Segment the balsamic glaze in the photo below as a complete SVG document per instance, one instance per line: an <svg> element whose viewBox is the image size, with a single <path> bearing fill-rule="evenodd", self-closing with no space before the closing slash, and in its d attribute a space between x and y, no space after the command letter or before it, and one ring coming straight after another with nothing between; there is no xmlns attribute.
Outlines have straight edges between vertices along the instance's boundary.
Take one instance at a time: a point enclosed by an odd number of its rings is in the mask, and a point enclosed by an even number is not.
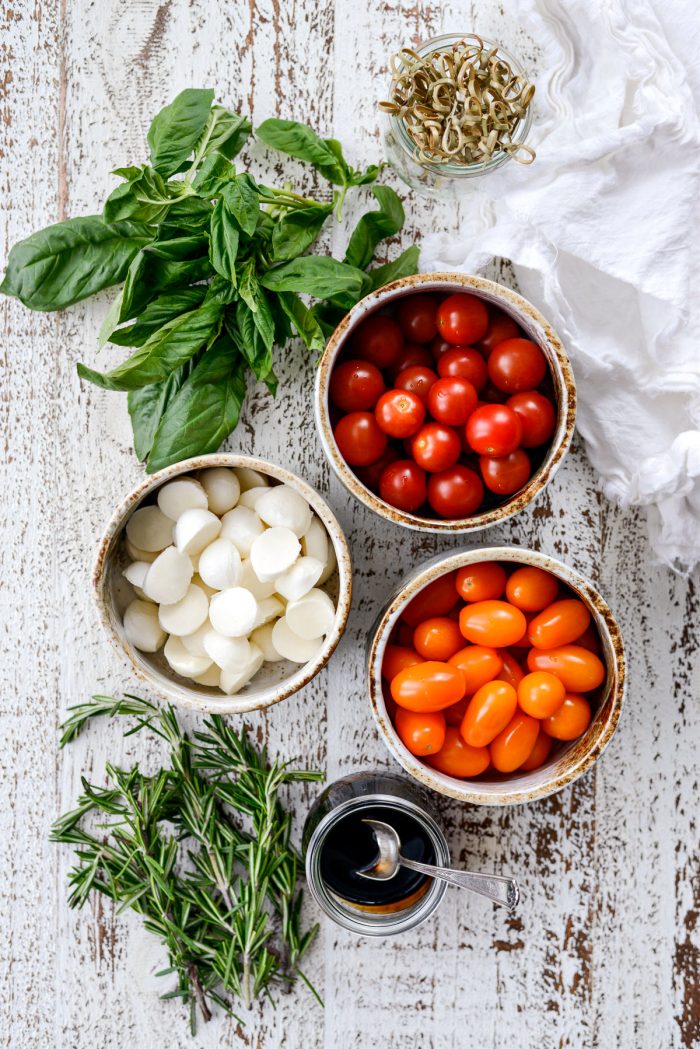
<svg viewBox="0 0 700 1049"><path fill-rule="evenodd" d="M364 906L378 906L400 902L415 893L426 882L426 876L400 867L393 879L386 881L375 881L364 878L357 874L358 869L378 859L378 849L372 828L362 822L366 817L383 821L394 827L400 838L402 856L419 861L434 864L436 860L434 849L427 832L416 818L401 810L383 805L369 805L346 814L329 832L323 844L320 859L321 876L329 889L348 902Z"/></svg>

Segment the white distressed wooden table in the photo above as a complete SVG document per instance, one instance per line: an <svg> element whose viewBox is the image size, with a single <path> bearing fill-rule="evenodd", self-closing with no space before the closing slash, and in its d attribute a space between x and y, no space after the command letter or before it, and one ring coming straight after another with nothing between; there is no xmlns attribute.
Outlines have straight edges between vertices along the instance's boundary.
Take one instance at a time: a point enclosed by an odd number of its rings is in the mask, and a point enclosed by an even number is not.
<svg viewBox="0 0 700 1049"><path fill-rule="evenodd" d="M601 498L581 446L577 445L543 499L512 523L484 534L484 540L530 544L561 556L596 580L620 618L630 660L628 705L613 743L595 770L555 798L509 811L438 804L457 863L517 874L525 891L517 917L509 919L483 902L452 891L434 920L396 941L362 941L324 921L307 970L327 1001L323 1011L303 989L247 1015L245 1028L222 1018L199 1030L196 1045L341 1049L379 1045L387 1049L470 1049L474 1047L670 1049L700 1045L700 862L698 858L698 596L695 586L650 565L644 523L637 513L617 510ZM34 315L2 299L4 474L2 568L3 733L0 817L3 871L0 965L0 1044L18 1049L168 1049L192 1044L181 1007L157 998L160 953L132 920L98 899L77 913L65 905L69 851L48 845L49 824L76 796L81 774L100 779L106 757L154 762L158 748L139 738L124 743L117 725L98 725L61 754L56 732L64 707L97 691L117 693L135 684L104 640L88 594L87 573L96 540L115 503L139 478L123 398L77 383L75 362L95 359L96 334L110 296L59 315ZM463 4L288 0L2 0L0 86L2 259L13 241L60 217L99 210L114 164L143 161L145 133L151 115L185 86L215 86L219 100L248 111L256 124L271 114L302 119L342 139L352 160L376 159L380 150L374 101L383 88L386 57L399 44L456 28L477 27L536 64L538 54L495 0ZM350 536L355 566L355 599L347 635L328 669L300 695L250 721L274 749L324 768L329 776L391 762L373 727L365 697L363 643L373 616L404 568L460 541L418 536L384 525L347 496L330 474L314 430L311 408L312 363L298 346L279 367L282 389L276 401L252 388L242 424L227 445L290 466L325 493ZM459 229L460 214L453 207L410 198L405 243L432 227ZM340 250L348 231L338 227L327 244Z"/></svg>

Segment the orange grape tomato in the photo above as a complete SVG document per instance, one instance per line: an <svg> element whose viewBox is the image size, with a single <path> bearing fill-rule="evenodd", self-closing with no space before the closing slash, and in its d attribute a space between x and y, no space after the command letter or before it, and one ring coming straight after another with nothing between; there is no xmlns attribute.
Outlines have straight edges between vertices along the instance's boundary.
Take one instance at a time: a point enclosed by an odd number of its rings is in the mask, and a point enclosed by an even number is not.
<svg viewBox="0 0 700 1049"><path fill-rule="evenodd" d="M575 639L575 644L588 650L599 656L601 651L600 639L598 634L592 623L591 623L578 638Z"/></svg>
<svg viewBox="0 0 700 1049"><path fill-rule="evenodd" d="M506 587L506 572L498 562L492 561L474 563L457 571L456 587L459 594L466 602L477 602L501 597Z"/></svg>
<svg viewBox="0 0 700 1049"><path fill-rule="evenodd" d="M587 692L598 687L605 680L606 672L604 664L595 654L582 647L575 645L566 645L548 650L531 649L528 654L527 663L530 671L545 671L558 677L568 691L579 692Z"/></svg>
<svg viewBox="0 0 700 1049"><path fill-rule="evenodd" d="M549 649L573 643L590 624L590 612L580 599L565 599L552 603L530 622L527 634L531 644L538 649Z"/></svg>
<svg viewBox="0 0 700 1049"><path fill-rule="evenodd" d="M508 579L506 586L506 596L510 603L525 612L539 612L553 602L558 594L559 584L557 578L545 570L532 566L524 566L515 570Z"/></svg>
<svg viewBox="0 0 700 1049"><path fill-rule="evenodd" d="M498 653L502 661L502 668L498 675L499 679L507 682L512 685L517 690L518 685L524 676L524 671L515 657L506 649L501 649Z"/></svg>
<svg viewBox="0 0 700 1049"><path fill-rule="evenodd" d="M391 694L398 705L413 712L429 712L441 710L460 700L465 694L464 676L459 669L443 662L435 661L427 661L400 671L391 683Z"/></svg>
<svg viewBox="0 0 700 1049"><path fill-rule="evenodd" d="M473 696L467 708L460 730L465 741L474 747L486 746L507 726L515 714L517 706L517 695L514 687L503 681L497 680L483 685Z"/></svg>
<svg viewBox="0 0 700 1049"><path fill-rule="evenodd" d="M445 661L449 660L463 645L463 638L457 621L446 617L434 617L424 621L417 626L414 632L414 647L418 654L426 659Z"/></svg>
<svg viewBox="0 0 700 1049"><path fill-rule="evenodd" d="M505 773L512 772L519 768L530 755L535 745L539 731L539 721L518 710L509 723L495 738L490 745L491 762L498 771Z"/></svg>
<svg viewBox="0 0 700 1049"><path fill-rule="evenodd" d="M507 647L518 642L525 633L528 624L522 611L506 602L497 600L486 600L467 605L461 610L459 622L462 635L472 643L496 648Z"/></svg>
<svg viewBox="0 0 700 1049"><path fill-rule="evenodd" d="M557 712L542 722L542 729L547 735L556 739L568 741L575 739L584 733L590 723L591 717L590 705L584 696L578 694L567 692L563 703Z"/></svg>
<svg viewBox="0 0 700 1049"><path fill-rule="evenodd" d="M398 707L394 722L399 737L408 750L414 755L423 757L429 754L433 754L440 750L445 741L446 724L444 715L440 712L429 712L417 713Z"/></svg>
<svg viewBox="0 0 700 1049"><path fill-rule="evenodd" d="M472 747L465 742L456 728L448 726L446 730L445 741L440 751L429 756L425 761L433 768L447 775L459 778L468 778L477 776L488 768L490 760L488 747Z"/></svg>
<svg viewBox="0 0 700 1049"><path fill-rule="evenodd" d="M447 708L445 708L443 712L448 725L459 728L460 727L468 706L471 699L471 695L465 695L461 700Z"/></svg>
<svg viewBox="0 0 700 1049"><path fill-rule="evenodd" d="M547 718L557 712L564 701L565 689L561 681L552 674L541 671L536 671L524 676L517 688L518 702L520 707L526 714L539 719Z"/></svg>
<svg viewBox="0 0 700 1049"><path fill-rule="evenodd" d="M447 615L457 603L458 595L455 586L455 572L451 572L434 580L422 589L411 601L403 611L402 618L409 625L415 627L422 621L431 617Z"/></svg>
<svg viewBox="0 0 700 1049"><path fill-rule="evenodd" d="M553 742L552 738L540 730L535 745L528 758L524 761L520 767L520 771L532 771L542 766L548 758L552 748Z"/></svg>
<svg viewBox="0 0 700 1049"><path fill-rule="evenodd" d="M477 645L472 645L460 649L447 661L452 665L459 667L464 675L467 695L471 695L483 685L500 677L503 664L501 656L495 649Z"/></svg>
<svg viewBox="0 0 700 1049"><path fill-rule="evenodd" d="M528 636L528 630L529 624L533 617L529 614L526 614L525 618L527 623L526 630L520 640L514 643L511 647L518 649L528 649L532 646Z"/></svg>
<svg viewBox="0 0 700 1049"><path fill-rule="evenodd" d="M420 663L424 662L424 658L420 655L411 647L388 644L386 647L382 664L382 676L390 681L402 670Z"/></svg>

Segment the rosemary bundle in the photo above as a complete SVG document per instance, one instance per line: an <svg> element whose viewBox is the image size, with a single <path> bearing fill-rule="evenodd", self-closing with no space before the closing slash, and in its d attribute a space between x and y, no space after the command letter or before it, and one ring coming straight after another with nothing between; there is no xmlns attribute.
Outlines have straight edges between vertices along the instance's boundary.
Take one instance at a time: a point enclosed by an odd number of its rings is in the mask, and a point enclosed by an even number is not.
<svg viewBox="0 0 700 1049"><path fill-rule="evenodd" d="M181 728L172 708L161 709L133 695L120 700L96 695L90 702L73 707L62 731L61 746L75 738L89 720L97 716L132 715L137 722L125 735L145 729L158 735L169 746L169 766L147 776L136 766L127 771L107 764L108 787L98 787L84 780L76 808L56 820L50 840L76 846L76 863L70 873L70 906L81 907L92 890L104 893L123 910L130 908L143 916L145 928L160 938L167 951L170 965L157 975L176 975L177 987L162 998L179 997L189 1005L191 1030L195 1032L197 1011L208 1022L213 1003L235 1017L229 996L239 997L247 1008L259 994L270 998L273 987L290 986L298 975L321 1001L298 966L317 933L317 926L301 930L302 891L298 887L300 857L290 841L291 818L277 796L284 784L321 779L321 773L291 769L289 763L269 762L265 748L258 750L243 730L237 733L217 714L204 722L204 730L190 738ZM91 830L85 824L89 815L96 816Z"/></svg>
<svg viewBox="0 0 700 1049"><path fill-rule="evenodd" d="M410 48L404 48L391 59L391 100L379 102L379 108L403 121L407 133L415 145L415 159L422 163L449 163L467 165L486 162L501 153L509 154L521 163L530 164L535 158L535 152L522 142L513 141L513 136L532 100L536 88L524 77L514 72L510 64L499 52L476 35L468 35L455 44L422 56Z"/></svg>

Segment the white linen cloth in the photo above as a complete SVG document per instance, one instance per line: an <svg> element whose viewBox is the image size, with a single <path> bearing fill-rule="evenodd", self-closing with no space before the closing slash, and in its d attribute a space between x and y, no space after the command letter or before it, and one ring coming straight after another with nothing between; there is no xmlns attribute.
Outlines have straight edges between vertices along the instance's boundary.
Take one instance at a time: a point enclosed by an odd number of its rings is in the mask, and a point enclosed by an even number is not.
<svg viewBox="0 0 700 1049"><path fill-rule="evenodd" d="M538 151L535 164L525 167L513 162L469 186L460 234L433 234L425 238L421 254L421 269L478 272L496 255L512 260L522 293L541 309L562 337L576 372L579 402L577 423L606 495L623 503L647 506L652 547L660 561L686 571L700 560L700 328L690 309L693 298L697 307L700 157L698 116L692 88L700 62L698 9L692 0L659 4L659 15L646 0L515 0L510 11L541 49L533 127L528 141Z"/></svg>

